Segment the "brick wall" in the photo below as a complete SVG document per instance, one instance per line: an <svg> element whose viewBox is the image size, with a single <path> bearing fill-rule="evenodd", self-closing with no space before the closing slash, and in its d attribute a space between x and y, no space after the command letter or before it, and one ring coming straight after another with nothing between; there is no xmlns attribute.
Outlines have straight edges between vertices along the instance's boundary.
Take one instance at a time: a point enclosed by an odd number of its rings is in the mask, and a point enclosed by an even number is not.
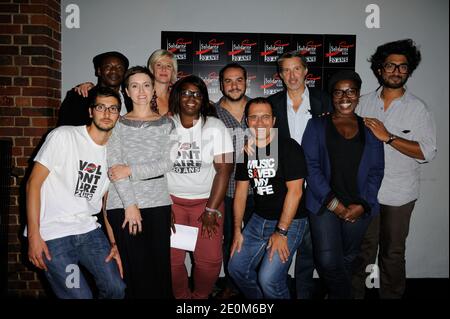
<svg viewBox="0 0 450 319"><path fill-rule="evenodd" d="M25 216L23 189L24 180L27 173L30 158L43 136L56 122L56 111L60 104L61 80L61 11L60 0L0 0L0 138L12 140L13 146L12 153L15 178L11 178L11 193L9 210L8 251L8 292L9 296L28 297L41 297L45 295L36 271L27 261L26 251L20 234Z"/></svg>

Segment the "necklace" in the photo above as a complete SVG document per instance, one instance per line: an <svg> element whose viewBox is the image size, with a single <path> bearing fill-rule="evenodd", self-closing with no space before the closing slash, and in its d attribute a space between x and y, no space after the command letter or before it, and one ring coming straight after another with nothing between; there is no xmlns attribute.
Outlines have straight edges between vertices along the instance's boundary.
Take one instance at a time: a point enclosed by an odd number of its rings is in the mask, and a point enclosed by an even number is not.
<svg viewBox="0 0 450 319"><path fill-rule="evenodd" d="M157 98L156 91L155 89L151 100L150 106L152 111L158 114L159 114L159 111L157 103Z"/></svg>

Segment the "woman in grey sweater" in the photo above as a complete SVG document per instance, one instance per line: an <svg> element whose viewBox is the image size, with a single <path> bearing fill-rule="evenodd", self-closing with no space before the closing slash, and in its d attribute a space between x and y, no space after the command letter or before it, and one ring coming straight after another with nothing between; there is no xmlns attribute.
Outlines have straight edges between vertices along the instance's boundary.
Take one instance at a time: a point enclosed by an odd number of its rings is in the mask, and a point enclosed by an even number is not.
<svg viewBox="0 0 450 319"><path fill-rule="evenodd" d="M161 116L150 107L153 91L154 77L146 67L133 67L126 72L124 83L126 92L133 104L133 110L118 120L107 146L107 158L111 183L107 200L107 221L111 226L122 260L124 271L124 280L127 285L126 298L171 298L170 247L171 206L172 202L168 192L165 174L172 168L171 151L176 141L176 137L172 120L167 117Z"/></svg>

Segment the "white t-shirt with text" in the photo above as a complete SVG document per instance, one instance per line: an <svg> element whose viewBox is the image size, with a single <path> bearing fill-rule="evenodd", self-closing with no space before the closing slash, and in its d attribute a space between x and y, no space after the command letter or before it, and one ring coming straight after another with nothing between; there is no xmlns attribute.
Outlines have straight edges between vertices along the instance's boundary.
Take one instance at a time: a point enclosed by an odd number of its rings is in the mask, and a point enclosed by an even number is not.
<svg viewBox="0 0 450 319"><path fill-rule="evenodd" d="M178 154L171 172L167 173L168 185L169 193L177 197L188 199L200 199L209 198L216 171L214 167L214 156L233 152L233 146L230 134L222 121L214 117L208 117L205 123L201 118L190 128L183 127L178 116L174 116L174 122L176 126L177 133L180 137L178 148Z"/></svg>
<svg viewBox="0 0 450 319"><path fill-rule="evenodd" d="M55 129L49 134L34 160L45 166L50 171L41 188L40 229L41 236L45 241L73 235L83 234L100 227L94 214L101 212L102 198L109 186L109 181L107 177L106 146L97 145L88 134L86 126L63 126ZM27 231L25 228L25 236Z"/></svg>

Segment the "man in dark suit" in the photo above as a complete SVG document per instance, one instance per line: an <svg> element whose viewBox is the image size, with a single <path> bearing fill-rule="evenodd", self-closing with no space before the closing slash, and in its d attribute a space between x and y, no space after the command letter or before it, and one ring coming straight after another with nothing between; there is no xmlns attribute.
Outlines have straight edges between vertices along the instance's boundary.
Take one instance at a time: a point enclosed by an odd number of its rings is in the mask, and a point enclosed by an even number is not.
<svg viewBox="0 0 450 319"><path fill-rule="evenodd" d="M88 97L84 97L72 89L68 91L66 96L60 107L57 126L70 125L78 126L81 125L89 125L91 120L89 114L90 98L88 98L94 94L98 87L108 87L113 89L120 94L123 114L126 113L126 109L123 105L123 97L120 91L120 87L124 79L125 72L128 69L129 63L128 59L122 54L115 51L98 54L93 59L95 73L98 79L98 83L89 92L89 96Z"/></svg>
<svg viewBox="0 0 450 319"><path fill-rule="evenodd" d="M305 78L308 72L308 67L305 57L296 51L291 51L283 54L277 61L279 75L283 82L285 89L269 97L269 99L274 106L274 112L277 119L275 126L280 137L290 137L296 140L300 145L308 120L313 117L317 117L332 111L332 107L331 100L328 94L315 88L308 88L305 83ZM307 223L303 241L298 249L295 264L295 272L297 299L312 299L314 290L313 273L314 267L312 242L309 227L309 223Z"/></svg>

